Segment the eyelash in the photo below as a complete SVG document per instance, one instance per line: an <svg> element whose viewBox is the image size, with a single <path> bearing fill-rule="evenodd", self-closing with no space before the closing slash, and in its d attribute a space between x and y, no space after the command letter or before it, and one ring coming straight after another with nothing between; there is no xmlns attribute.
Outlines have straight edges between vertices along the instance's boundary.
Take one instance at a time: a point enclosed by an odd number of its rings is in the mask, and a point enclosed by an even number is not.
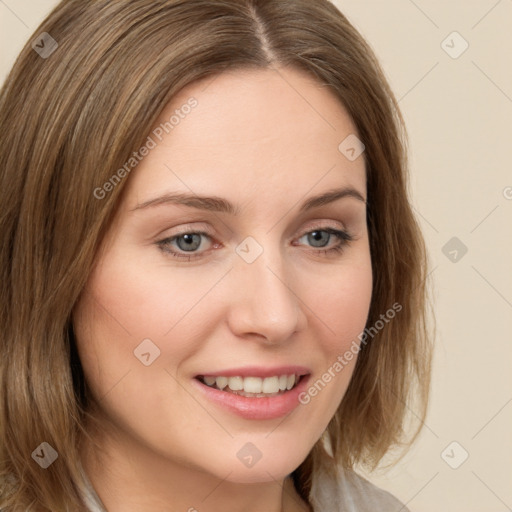
<svg viewBox="0 0 512 512"><path fill-rule="evenodd" d="M327 249L320 248L313 251L317 254L332 255L342 253L346 246L355 239L348 232L339 230L331 227L326 226L313 229L303 234L300 238L315 232L325 232L331 235L338 237L339 241L338 245ZM211 238L210 234L203 231L187 231L159 241L156 243L163 252L174 258L189 261L201 257L201 253L192 253L188 254L182 253L169 249L171 243L182 236L195 234L204 236Z"/></svg>

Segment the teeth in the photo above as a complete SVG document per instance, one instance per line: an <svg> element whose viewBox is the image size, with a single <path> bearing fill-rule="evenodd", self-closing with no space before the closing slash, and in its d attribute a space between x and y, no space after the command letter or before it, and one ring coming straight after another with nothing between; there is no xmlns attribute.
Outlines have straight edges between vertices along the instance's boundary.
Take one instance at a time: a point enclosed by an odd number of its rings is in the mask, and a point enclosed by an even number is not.
<svg viewBox="0 0 512 512"><path fill-rule="evenodd" d="M228 378L226 377L221 376L216 378L216 386L220 389L222 390L223 389L227 386L228 382Z"/></svg>
<svg viewBox="0 0 512 512"><path fill-rule="evenodd" d="M279 377L268 377L263 380L262 387L262 392L265 393L275 393L279 391Z"/></svg>
<svg viewBox="0 0 512 512"><path fill-rule="evenodd" d="M216 377L205 376L204 378L204 382L208 385L211 386L216 383Z"/></svg>
<svg viewBox="0 0 512 512"><path fill-rule="evenodd" d="M228 380L228 386L231 390L235 391L239 391L244 389L244 383L242 377L237 376L235 377L230 377Z"/></svg>
<svg viewBox="0 0 512 512"><path fill-rule="evenodd" d="M261 378L257 377L247 377L243 379L243 390L248 393L261 393L262 391L262 387L263 381Z"/></svg>
<svg viewBox="0 0 512 512"><path fill-rule="evenodd" d="M216 387L221 390L227 388L231 391L239 392L238 394L246 393L259 396L272 395L278 394L287 390L291 390L299 380L299 376L294 374L262 378L258 377L247 377L243 378L240 376L231 377L219 376L204 376L203 380L205 384L212 387Z"/></svg>

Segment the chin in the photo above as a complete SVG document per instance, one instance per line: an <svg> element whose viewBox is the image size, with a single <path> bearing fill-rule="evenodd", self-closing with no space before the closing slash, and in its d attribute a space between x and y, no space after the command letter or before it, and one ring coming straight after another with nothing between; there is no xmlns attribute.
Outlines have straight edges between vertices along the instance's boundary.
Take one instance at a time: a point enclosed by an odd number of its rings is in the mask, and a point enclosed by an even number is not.
<svg viewBox="0 0 512 512"><path fill-rule="evenodd" d="M245 455L242 453L240 461L238 457L227 459L225 456L223 463L219 469L219 464L215 464L215 468L211 468L213 474L220 479L235 483L243 484L264 483L283 479L293 472L303 461L308 454L309 450L304 452L303 456L299 455L296 450L290 453L278 452L277 449L266 457L263 453L259 459L243 461Z"/></svg>

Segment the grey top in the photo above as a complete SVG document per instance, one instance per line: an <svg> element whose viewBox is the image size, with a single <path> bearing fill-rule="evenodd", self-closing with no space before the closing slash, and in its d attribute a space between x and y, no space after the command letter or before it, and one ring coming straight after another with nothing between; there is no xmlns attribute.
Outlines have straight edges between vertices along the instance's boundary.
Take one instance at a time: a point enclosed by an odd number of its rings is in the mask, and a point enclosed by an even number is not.
<svg viewBox="0 0 512 512"><path fill-rule="evenodd" d="M325 471L319 471L313 475L311 491L309 496L314 512L411 512L407 507L390 493L379 488L361 476L352 471L340 470L340 478L336 478ZM89 482L89 488L87 493L84 497L91 512L106 512L93 488Z"/></svg>
<svg viewBox="0 0 512 512"><path fill-rule="evenodd" d="M328 473L320 470L313 475L311 491L309 496L314 512L411 512L404 504L387 491L381 489L353 471L339 469L340 477L336 478Z"/></svg>

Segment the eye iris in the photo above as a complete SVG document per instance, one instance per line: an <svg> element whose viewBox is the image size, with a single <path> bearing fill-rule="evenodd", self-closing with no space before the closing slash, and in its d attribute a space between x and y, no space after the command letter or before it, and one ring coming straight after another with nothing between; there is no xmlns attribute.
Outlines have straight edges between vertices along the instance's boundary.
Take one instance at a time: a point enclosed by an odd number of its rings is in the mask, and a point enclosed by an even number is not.
<svg viewBox="0 0 512 512"><path fill-rule="evenodd" d="M178 246L181 250L187 251L191 251L195 250L200 246L201 240L201 236L198 234L185 234L177 237L176 241ZM181 241L185 241L185 245L182 244Z"/></svg>
<svg viewBox="0 0 512 512"><path fill-rule="evenodd" d="M308 240L309 242L313 242L312 245L316 247L323 247L327 244L329 240L330 234L325 231L314 231L308 234ZM319 245L315 245L316 243L317 242L324 242Z"/></svg>

